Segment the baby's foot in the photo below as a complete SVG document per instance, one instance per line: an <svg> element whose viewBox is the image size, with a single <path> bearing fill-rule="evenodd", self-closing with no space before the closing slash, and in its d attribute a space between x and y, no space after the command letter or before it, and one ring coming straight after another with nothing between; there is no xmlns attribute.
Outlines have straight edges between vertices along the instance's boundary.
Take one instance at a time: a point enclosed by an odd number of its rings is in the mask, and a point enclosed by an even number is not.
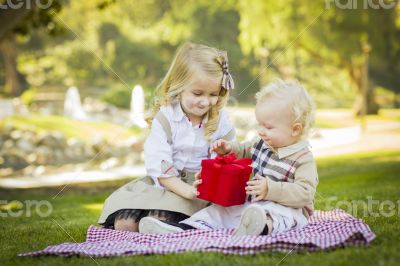
<svg viewBox="0 0 400 266"><path fill-rule="evenodd" d="M241 216L240 224L235 230L233 234L237 236L246 235L255 235L268 234L268 227L266 223L267 217L264 209L257 204L253 204L246 208Z"/></svg>

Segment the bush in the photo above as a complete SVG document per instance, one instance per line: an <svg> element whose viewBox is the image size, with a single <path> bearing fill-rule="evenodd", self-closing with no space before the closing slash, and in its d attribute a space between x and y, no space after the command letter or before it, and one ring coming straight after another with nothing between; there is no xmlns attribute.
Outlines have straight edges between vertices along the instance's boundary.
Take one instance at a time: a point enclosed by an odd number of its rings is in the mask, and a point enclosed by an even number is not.
<svg viewBox="0 0 400 266"><path fill-rule="evenodd" d="M31 105L35 99L36 95L37 97L38 89L36 88L31 88L23 92L23 94L21 96L21 101L26 105Z"/></svg>
<svg viewBox="0 0 400 266"><path fill-rule="evenodd" d="M107 90L102 99L104 101L120 108L128 109L130 108L131 94L132 90L124 86L122 87L114 88Z"/></svg>

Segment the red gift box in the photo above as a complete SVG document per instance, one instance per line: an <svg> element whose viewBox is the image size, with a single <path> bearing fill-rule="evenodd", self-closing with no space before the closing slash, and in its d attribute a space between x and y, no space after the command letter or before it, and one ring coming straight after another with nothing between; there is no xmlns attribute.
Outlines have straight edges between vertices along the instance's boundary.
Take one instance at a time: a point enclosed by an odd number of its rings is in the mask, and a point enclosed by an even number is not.
<svg viewBox="0 0 400 266"><path fill-rule="evenodd" d="M202 160L201 178L202 182L197 188L200 194L199 194L198 198L206 200L226 207L230 206L243 204L246 198L245 187L252 171L251 164L251 159L247 158L241 159L236 159L234 152L226 156L218 156L214 159L210 159Z"/></svg>

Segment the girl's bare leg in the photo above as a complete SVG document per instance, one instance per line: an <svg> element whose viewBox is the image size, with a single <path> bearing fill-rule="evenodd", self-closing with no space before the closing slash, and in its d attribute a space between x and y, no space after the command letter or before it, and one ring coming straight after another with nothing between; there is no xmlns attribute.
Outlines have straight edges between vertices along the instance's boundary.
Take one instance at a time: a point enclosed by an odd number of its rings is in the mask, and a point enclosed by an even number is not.
<svg viewBox="0 0 400 266"><path fill-rule="evenodd" d="M138 224L134 219L130 218L125 219L121 218L123 219L116 219L114 223L114 229L117 230L123 231L138 232Z"/></svg>

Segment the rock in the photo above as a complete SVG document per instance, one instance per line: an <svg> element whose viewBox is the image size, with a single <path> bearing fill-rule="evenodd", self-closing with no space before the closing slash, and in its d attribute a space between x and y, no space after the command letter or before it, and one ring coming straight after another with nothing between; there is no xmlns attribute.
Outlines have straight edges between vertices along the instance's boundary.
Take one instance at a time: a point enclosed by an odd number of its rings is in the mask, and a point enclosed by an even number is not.
<svg viewBox="0 0 400 266"><path fill-rule="evenodd" d="M22 135L22 138L30 141L36 146L37 142L38 142L38 138L37 134L33 131L29 130L25 130Z"/></svg>
<svg viewBox="0 0 400 266"><path fill-rule="evenodd" d="M63 149L67 147L67 140L64 135L60 132L56 132L58 131L52 133L52 136L57 140L58 148Z"/></svg>
<svg viewBox="0 0 400 266"><path fill-rule="evenodd" d="M124 166L132 166L140 163L144 161L141 160L141 153L140 153L135 152L131 153L127 156L125 158Z"/></svg>
<svg viewBox="0 0 400 266"><path fill-rule="evenodd" d="M14 171L13 170L12 168L0 168L0 177L4 177L12 175Z"/></svg>
<svg viewBox="0 0 400 266"><path fill-rule="evenodd" d="M122 162L126 165L133 165L142 161L141 159L145 137L133 137L127 140L119 141L114 139L111 143L102 138L93 137L94 141L90 143L74 138L66 139L64 135L56 131L39 134L32 128L21 130L10 125L6 125L0 128L0 165L3 175L23 174L29 176L40 175L43 171L43 165L56 165L84 163L86 167L89 161L93 161L103 169L108 169L122 164ZM110 115L116 111L106 106L98 107L107 109Z"/></svg>
<svg viewBox="0 0 400 266"><path fill-rule="evenodd" d="M22 138L22 133L23 135L22 131L18 130L13 130L10 135L13 140L18 140Z"/></svg>
<svg viewBox="0 0 400 266"><path fill-rule="evenodd" d="M36 168L37 167L33 165L29 165L29 166L23 169L23 175L26 176L33 176L33 173Z"/></svg>
<svg viewBox="0 0 400 266"><path fill-rule="evenodd" d="M16 147L22 151L22 152L26 154L31 152L35 150L34 144L30 139L22 138L16 141Z"/></svg>
<svg viewBox="0 0 400 266"><path fill-rule="evenodd" d="M53 156L52 151L49 147L45 146L39 146L36 150L36 154L37 158L36 161L36 165L44 165L53 163L54 159Z"/></svg>
<svg viewBox="0 0 400 266"><path fill-rule="evenodd" d="M84 153L86 158L93 158L96 154L96 153L94 149L91 145L86 144L84 148Z"/></svg>
<svg viewBox="0 0 400 266"><path fill-rule="evenodd" d="M65 153L66 157L67 157L73 161L79 161L85 159L85 144L84 142L80 140L75 138L72 138L67 140L67 147L65 151Z"/></svg>
<svg viewBox="0 0 400 266"><path fill-rule="evenodd" d="M16 149L10 149L1 155L3 163L0 166L0 168L11 168L15 170L18 170L23 169L29 165L29 164L24 157L24 155L19 153Z"/></svg>
<svg viewBox="0 0 400 266"><path fill-rule="evenodd" d="M102 139L100 140L98 140L92 144L92 147L95 152L96 156L92 159L99 160L103 160L112 156L111 149L109 144L106 140Z"/></svg>
<svg viewBox="0 0 400 266"><path fill-rule="evenodd" d="M3 144L2 150L4 149L5 151L13 148L15 145L14 141L11 139L6 140Z"/></svg>
<svg viewBox="0 0 400 266"><path fill-rule="evenodd" d="M10 136L12 131L18 130L15 127L9 124L6 124L3 128L2 126L1 133L3 135Z"/></svg>
<svg viewBox="0 0 400 266"><path fill-rule="evenodd" d="M53 149L58 149L56 148L64 149L66 145L66 142L62 134L57 133L53 133L49 134L50 133L44 133L46 134L42 134L39 138L37 145L45 146L50 148Z"/></svg>
<svg viewBox="0 0 400 266"><path fill-rule="evenodd" d="M55 164L61 164L65 162L66 160L66 156L64 155L64 151L58 150L56 150L52 153L54 154Z"/></svg>
<svg viewBox="0 0 400 266"><path fill-rule="evenodd" d="M43 175L45 173L46 169L45 167L41 165L41 166L36 167L32 174L35 178L36 177Z"/></svg>
<svg viewBox="0 0 400 266"><path fill-rule="evenodd" d="M140 137L137 137L135 140L135 142L130 143L129 148L130 146L131 150L136 151L143 151L144 147L144 144L146 140L146 137L144 136Z"/></svg>
<svg viewBox="0 0 400 266"><path fill-rule="evenodd" d="M27 158L27 162L30 164L35 164L37 160L37 155L36 153L32 153L30 154L25 158Z"/></svg>
<svg viewBox="0 0 400 266"><path fill-rule="evenodd" d="M105 170L115 167L119 164L119 160L117 158L113 157L114 158L110 158L100 164L100 168L101 170Z"/></svg>

